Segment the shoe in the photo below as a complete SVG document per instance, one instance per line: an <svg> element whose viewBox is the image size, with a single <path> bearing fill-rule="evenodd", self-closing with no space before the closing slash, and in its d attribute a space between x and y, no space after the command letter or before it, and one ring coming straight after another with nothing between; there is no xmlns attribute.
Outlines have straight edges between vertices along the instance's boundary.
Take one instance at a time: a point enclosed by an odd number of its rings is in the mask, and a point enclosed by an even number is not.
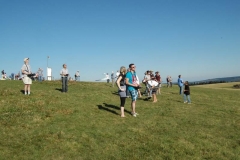
<svg viewBox="0 0 240 160"><path fill-rule="evenodd" d="M135 117L140 114L137 113L130 113Z"/></svg>
<svg viewBox="0 0 240 160"><path fill-rule="evenodd" d="M187 103L187 101L183 102L186 103Z"/></svg>

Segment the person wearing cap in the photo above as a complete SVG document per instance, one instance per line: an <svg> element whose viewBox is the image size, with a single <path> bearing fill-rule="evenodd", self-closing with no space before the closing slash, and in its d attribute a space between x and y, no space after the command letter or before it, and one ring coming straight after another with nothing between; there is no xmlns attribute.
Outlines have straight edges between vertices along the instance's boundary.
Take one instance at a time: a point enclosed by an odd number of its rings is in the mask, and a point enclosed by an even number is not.
<svg viewBox="0 0 240 160"><path fill-rule="evenodd" d="M31 70L29 63L29 58L24 58L24 63L21 69L22 74L23 78L22 78L24 85L24 91L26 96L27 94L30 95L30 86L32 83L32 79L27 76L32 73Z"/></svg>
<svg viewBox="0 0 240 160"><path fill-rule="evenodd" d="M67 65L65 64L63 64L63 67L61 71L60 70L60 74L62 79L62 92L65 93L68 91L68 77L69 73L67 67Z"/></svg>

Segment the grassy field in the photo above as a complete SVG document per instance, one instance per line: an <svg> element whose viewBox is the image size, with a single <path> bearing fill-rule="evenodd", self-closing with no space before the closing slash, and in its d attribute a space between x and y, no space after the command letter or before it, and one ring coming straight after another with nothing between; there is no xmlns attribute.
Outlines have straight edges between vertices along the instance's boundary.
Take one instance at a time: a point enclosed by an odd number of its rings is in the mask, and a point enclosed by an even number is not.
<svg viewBox="0 0 240 160"><path fill-rule="evenodd" d="M132 159L147 159L151 160L158 159L181 159L188 160L213 159L240 160L240 90L235 89L231 89L234 83L198 86L191 87L191 94L192 104L184 104L182 98L178 93L178 87L169 88L163 87L162 94L157 96L159 102L153 103L142 98L137 100L136 111L140 114L136 118L130 115L130 105L131 101L127 98L126 107L126 118L120 118L119 98L116 93L117 89L112 87L106 83L72 82L69 85L69 91L66 95L60 92L61 87L61 83L57 81L53 82L33 83L30 97L26 96L22 93L23 85L22 81L0 81L1 86L0 91L0 159L55 159L59 160L64 159Z"/></svg>

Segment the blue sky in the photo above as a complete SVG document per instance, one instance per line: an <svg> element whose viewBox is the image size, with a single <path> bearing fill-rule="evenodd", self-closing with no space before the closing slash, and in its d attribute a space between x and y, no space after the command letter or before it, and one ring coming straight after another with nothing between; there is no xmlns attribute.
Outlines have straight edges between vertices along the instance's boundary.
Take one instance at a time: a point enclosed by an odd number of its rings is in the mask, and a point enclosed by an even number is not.
<svg viewBox="0 0 240 160"><path fill-rule="evenodd" d="M43 68L46 75L47 60L47 56L51 56L47 63L52 69L55 79L60 78L59 74L63 63L67 64L72 77L77 70L80 70L81 80L86 81L93 81L104 77L103 73L107 73L116 72L122 66L128 66L131 62L137 66L136 70L140 79L142 79L146 70L160 71L163 80L170 74L175 82L180 73L184 80L192 81L213 78L233 76L239 76L240 43L240 0L234 0L119 0L12 0L0 0L0 53L1 57L0 68L5 70L7 74L19 72L25 57L29 57L32 70L36 72L39 67Z"/></svg>

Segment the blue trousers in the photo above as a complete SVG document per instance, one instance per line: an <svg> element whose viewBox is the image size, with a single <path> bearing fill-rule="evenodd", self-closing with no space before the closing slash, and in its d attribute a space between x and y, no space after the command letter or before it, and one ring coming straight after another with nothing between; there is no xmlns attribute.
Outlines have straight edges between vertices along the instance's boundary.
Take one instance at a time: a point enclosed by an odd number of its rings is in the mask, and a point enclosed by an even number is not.
<svg viewBox="0 0 240 160"><path fill-rule="evenodd" d="M62 77L62 92L67 92L68 90L68 77Z"/></svg>

